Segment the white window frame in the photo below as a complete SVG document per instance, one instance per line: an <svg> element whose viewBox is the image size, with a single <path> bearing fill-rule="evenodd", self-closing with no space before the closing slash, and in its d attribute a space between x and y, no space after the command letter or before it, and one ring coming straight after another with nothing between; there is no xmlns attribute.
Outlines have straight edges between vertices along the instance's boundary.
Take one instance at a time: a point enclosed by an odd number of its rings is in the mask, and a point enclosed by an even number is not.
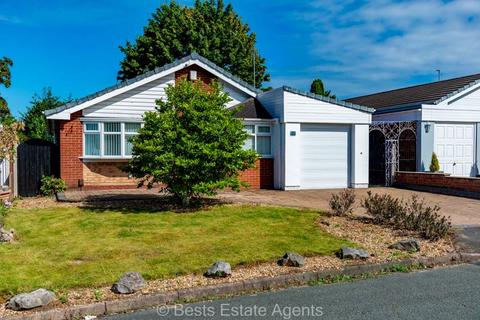
<svg viewBox="0 0 480 320"><path fill-rule="evenodd" d="M253 126L254 128L254 132L248 134L252 137L254 137L254 140L255 150L260 157L263 158L272 158L273 156L273 137L272 133L273 127L271 123L258 123L246 122L245 121L244 126ZM258 136L265 136L270 137L270 153L268 154L262 154L258 153ZM257 129L260 127L269 127L270 129L269 133L262 133Z"/></svg>
<svg viewBox="0 0 480 320"><path fill-rule="evenodd" d="M137 135L139 132L125 132L125 123L136 123L140 124L140 127L143 127L143 122L139 121L120 121L116 120L106 121L97 121L92 119L87 121L87 120L83 122L83 154L82 158L87 159L131 159L133 155L126 155L125 153L126 135ZM121 136L120 140L121 146L121 155L105 155L104 144L104 138L105 134L117 134ZM100 137L100 155L85 155L86 148L85 141L86 143L85 135L89 133L99 133ZM120 123L121 132L105 132L104 123ZM94 124L92 123L98 124L98 131L86 131L86 124Z"/></svg>

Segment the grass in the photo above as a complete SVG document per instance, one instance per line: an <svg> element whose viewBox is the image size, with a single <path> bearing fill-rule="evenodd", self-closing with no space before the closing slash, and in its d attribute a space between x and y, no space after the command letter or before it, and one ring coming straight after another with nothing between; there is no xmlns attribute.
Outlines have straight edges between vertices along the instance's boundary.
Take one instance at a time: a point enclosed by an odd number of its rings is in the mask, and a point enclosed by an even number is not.
<svg viewBox="0 0 480 320"><path fill-rule="evenodd" d="M224 205L192 213L99 210L76 208L12 209L6 219L6 227L15 229L19 240L14 245L0 245L0 295L5 296L42 287L54 290L60 290L77 287L93 287L112 284L124 271L139 271L147 279L161 279L194 272L203 272L215 261L221 259L230 262L232 266L276 259L286 251L294 251L307 255L330 255L347 243L320 230L315 223L319 213L292 209L255 206L228 206Z"/></svg>

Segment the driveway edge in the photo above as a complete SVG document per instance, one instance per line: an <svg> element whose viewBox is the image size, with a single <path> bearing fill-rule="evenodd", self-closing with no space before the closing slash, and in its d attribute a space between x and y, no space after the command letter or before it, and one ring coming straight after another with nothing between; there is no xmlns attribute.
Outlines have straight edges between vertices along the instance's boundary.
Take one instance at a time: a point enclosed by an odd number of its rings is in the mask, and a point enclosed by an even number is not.
<svg viewBox="0 0 480 320"><path fill-rule="evenodd" d="M263 277L231 283L177 290L169 292L145 295L105 302L44 311L31 314L8 316L3 320L70 320L82 318L87 315L94 316L101 316L122 313L151 308L180 301L187 301L229 296L285 288L292 286L301 286L328 277L333 277L341 275L358 276L364 274L384 271L399 265L410 266L419 264L429 267L450 265L476 262L480 261L480 254L454 253L443 256L412 259L376 264L364 264L347 266L341 269L335 269L313 272L298 273L281 275L273 277Z"/></svg>

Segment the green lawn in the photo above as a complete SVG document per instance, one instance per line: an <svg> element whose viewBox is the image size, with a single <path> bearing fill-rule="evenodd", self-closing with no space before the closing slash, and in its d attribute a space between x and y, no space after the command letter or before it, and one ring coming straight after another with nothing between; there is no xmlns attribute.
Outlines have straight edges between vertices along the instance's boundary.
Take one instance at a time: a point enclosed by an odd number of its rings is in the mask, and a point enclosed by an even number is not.
<svg viewBox="0 0 480 320"><path fill-rule="evenodd" d="M138 211L132 212L70 208L28 209L14 209L8 212L6 227L15 229L19 238L18 244L0 246L0 295L7 295L40 287L59 289L112 284L124 271L139 271L148 279L159 279L192 272L202 272L217 259L223 259L235 265L276 259L288 250L306 254L330 255L346 243L321 231L314 223L319 213L292 209L251 206L216 206L210 210L186 213L160 212L156 213Z"/></svg>

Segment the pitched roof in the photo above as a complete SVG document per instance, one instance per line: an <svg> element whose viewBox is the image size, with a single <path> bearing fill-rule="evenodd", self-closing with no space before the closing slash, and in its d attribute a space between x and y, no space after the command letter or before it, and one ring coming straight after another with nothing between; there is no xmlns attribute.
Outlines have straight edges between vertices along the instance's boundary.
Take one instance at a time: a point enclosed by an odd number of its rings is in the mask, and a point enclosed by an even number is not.
<svg viewBox="0 0 480 320"><path fill-rule="evenodd" d="M234 115L236 118L249 119L272 119L272 116L270 114L260 102L257 98L249 98L243 102L232 107L229 109L235 109L236 111Z"/></svg>
<svg viewBox="0 0 480 320"><path fill-rule="evenodd" d="M461 92L478 83L480 83L480 74L475 74L473 75L465 76L436 82L412 86L373 94L346 99L345 101L363 105L378 109L397 106L418 105L425 103L433 104L437 104L450 97Z"/></svg>
<svg viewBox="0 0 480 320"><path fill-rule="evenodd" d="M371 113L372 113L376 110L375 109L362 105L340 100L330 98L315 94L305 91L300 90L286 86L283 86L283 90L292 93L297 94L317 100L337 105L355 110Z"/></svg>
<svg viewBox="0 0 480 320"><path fill-rule="evenodd" d="M127 86L144 79L171 69L192 60L196 60L202 63L216 71L225 77L237 83L241 86L257 94L261 92L261 91L243 80L239 78L205 58L196 53L193 53L185 57L177 60L169 64L154 69L136 77L124 81L79 99L74 100L66 104L54 109L47 110L43 113L47 116L58 113L69 109L106 94L113 91Z"/></svg>

